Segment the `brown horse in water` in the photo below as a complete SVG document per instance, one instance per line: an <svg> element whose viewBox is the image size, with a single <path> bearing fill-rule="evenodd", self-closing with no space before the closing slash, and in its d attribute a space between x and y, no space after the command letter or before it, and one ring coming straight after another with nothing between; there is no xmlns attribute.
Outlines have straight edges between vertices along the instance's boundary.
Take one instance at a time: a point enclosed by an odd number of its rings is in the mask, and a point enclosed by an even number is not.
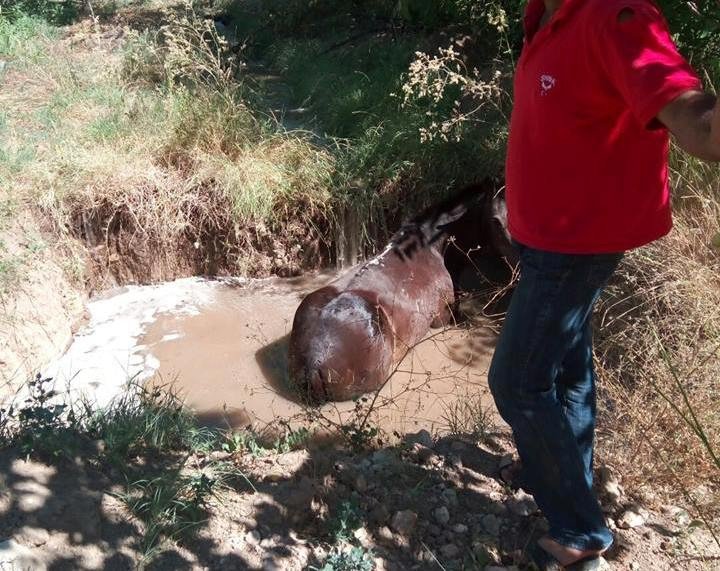
<svg viewBox="0 0 720 571"><path fill-rule="evenodd" d="M430 207L401 227L381 253L370 260L353 268L334 281L304 298L296 312L290 337L289 356L290 380L303 398L315 402L329 400L348 400L381 387L387 379L393 363L425 336L430 328L445 325L451 317L450 307L454 301L453 281L444 263L443 253L451 226L467 212L468 208L482 201L480 217L492 220L472 220L472 226L490 224L497 230L491 230L487 239L504 245L503 239L508 244L503 213L504 201L493 200L488 183L468 187L445 201Z"/></svg>

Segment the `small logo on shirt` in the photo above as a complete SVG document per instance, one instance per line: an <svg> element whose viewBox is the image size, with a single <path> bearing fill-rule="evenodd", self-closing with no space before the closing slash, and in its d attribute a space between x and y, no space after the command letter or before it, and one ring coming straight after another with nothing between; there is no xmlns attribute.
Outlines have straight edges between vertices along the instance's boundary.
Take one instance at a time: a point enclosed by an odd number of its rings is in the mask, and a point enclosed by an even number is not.
<svg viewBox="0 0 720 571"><path fill-rule="evenodd" d="M554 87L556 83L556 79L552 76L548 74L542 74L540 77L541 95L546 95Z"/></svg>

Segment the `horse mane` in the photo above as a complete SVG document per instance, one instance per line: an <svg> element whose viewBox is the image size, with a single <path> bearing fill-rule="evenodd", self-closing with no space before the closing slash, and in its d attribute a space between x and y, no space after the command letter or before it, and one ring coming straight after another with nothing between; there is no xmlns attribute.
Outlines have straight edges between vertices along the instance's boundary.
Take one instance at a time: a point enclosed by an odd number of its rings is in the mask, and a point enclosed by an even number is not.
<svg viewBox="0 0 720 571"><path fill-rule="evenodd" d="M439 202L432 204L402 225L400 229L394 233L390 240L390 245L395 253L402 258L411 257L415 251L428 247L441 247L449 235L448 230L450 225L462 217L472 205L492 194L493 187L492 183L488 178L478 183L472 184L465 187Z"/></svg>

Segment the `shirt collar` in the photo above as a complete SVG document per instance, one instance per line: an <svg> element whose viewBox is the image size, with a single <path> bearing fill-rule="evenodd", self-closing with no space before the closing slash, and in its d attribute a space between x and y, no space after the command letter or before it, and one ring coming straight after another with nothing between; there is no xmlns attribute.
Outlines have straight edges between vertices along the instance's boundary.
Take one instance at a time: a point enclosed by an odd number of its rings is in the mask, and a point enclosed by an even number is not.
<svg viewBox="0 0 720 571"><path fill-rule="evenodd" d="M524 19L524 30L526 38L530 39L537 32L540 21L545 11L545 7L544 0L529 0ZM563 20L569 16L577 7L586 0L564 0L563 3L554 15L552 20L549 25L554 28Z"/></svg>

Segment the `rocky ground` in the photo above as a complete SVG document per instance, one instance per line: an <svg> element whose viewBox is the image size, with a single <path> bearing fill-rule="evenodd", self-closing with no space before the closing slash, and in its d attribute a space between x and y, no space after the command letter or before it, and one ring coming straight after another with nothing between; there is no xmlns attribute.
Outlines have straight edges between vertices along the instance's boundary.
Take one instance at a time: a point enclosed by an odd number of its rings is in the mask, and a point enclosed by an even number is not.
<svg viewBox="0 0 720 571"><path fill-rule="evenodd" d="M120 498L127 484L118 470L99 466L90 455L47 465L18 458L16 452L7 449L0 457L0 569L120 569L325 570L485 569L491 571L528 569L527 546L547 528L530 494L505 487L496 477L499 462L510 449L508 436L494 435L479 443L468 438L446 437L435 440L423 430L390 447L353 453L343 446L319 445L281 454L234 455L227 452L195 453L186 464L202 471L206 465L230 462L248 477L215 492L206 507L207 516L194 531L178 541L168 541L143 557L143 544L151 530L129 513ZM607 559L608 568L620 570L695 570L720 568L705 531L693 525L686 511L676 506L645 505L625 494L621 484L608 468L598 474L605 507L617 540ZM361 563L327 566L344 550L349 554L354 545Z"/></svg>

